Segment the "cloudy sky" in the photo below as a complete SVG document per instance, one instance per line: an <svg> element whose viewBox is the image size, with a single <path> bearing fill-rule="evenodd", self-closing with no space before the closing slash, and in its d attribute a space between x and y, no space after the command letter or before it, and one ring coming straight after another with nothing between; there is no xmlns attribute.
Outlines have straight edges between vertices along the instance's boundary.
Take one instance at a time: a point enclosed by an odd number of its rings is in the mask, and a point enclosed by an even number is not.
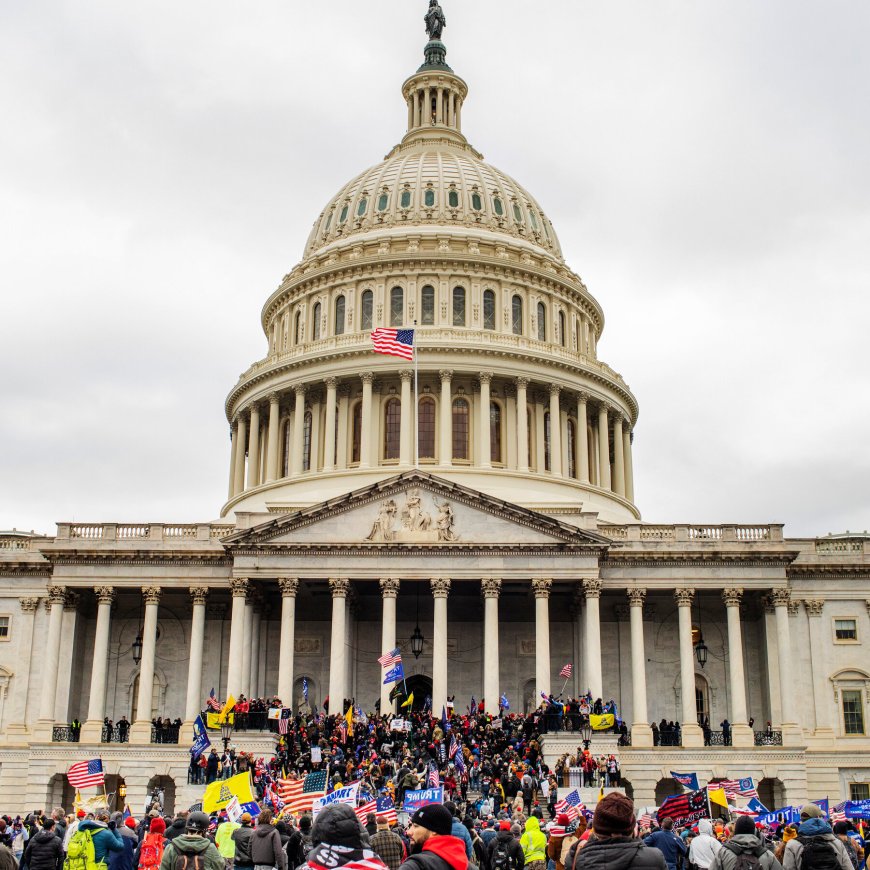
<svg viewBox="0 0 870 870"><path fill-rule="evenodd" d="M635 453L637 500L648 521L785 522L792 536L870 528L870 381L867 334L870 321L870 6L863 0L661 0L657 2L446 0L448 61L471 85L462 124L473 145L535 194L556 225L567 260L602 304L607 320L600 356L623 374L642 404ZM328 0L85 2L0 0L0 104L4 108L0 141L0 392L0 526L52 532L56 521L195 521L215 518L226 495L229 442L222 401L241 371L266 352L258 318L263 301L300 257L311 223L336 189L399 141L407 118L399 85L421 62L425 0Z"/></svg>

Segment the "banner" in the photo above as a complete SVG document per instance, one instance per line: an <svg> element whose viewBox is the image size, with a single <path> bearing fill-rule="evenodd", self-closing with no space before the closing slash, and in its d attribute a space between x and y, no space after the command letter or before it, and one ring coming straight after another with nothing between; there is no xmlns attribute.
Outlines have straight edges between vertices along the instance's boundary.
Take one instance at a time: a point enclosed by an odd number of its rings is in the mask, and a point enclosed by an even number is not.
<svg viewBox="0 0 870 870"><path fill-rule="evenodd" d="M418 809L423 806L431 804L443 804L443 787L434 788L406 791L402 808L405 813L413 814Z"/></svg>
<svg viewBox="0 0 870 870"><path fill-rule="evenodd" d="M700 788L696 772L686 773L681 773L670 771L671 777L681 785L690 790L695 791Z"/></svg>
<svg viewBox="0 0 870 870"><path fill-rule="evenodd" d="M400 662L386 672L384 676L383 685L388 685L388 684L404 680L405 678L402 662Z"/></svg>
<svg viewBox="0 0 870 870"><path fill-rule="evenodd" d="M860 801L846 801L843 811L846 817L866 820L870 819L870 800L865 799Z"/></svg>
<svg viewBox="0 0 870 870"><path fill-rule="evenodd" d="M236 797L241 805L255 801L251 788L251 781L250 772L246 771L224 780L218 780L208 785L205 790L202 801L204 813L210 814L225 807Z"/></svg>
<svg viewBox="0 0 870 870"><path fill-rule="evenodd" d="M599 715L594 714L590 715L590 725L593 730L597 731L612 728L615 724L615 716L611 713Z"/></svg>
<svg viewBox="0 0 870 870"><path fill-rule="evenodd" d="M281 715L282 708L278 707L268 709L267 719L272 720L276 720L280 719Z"/></svg>
<svg viewBox="0 0 870 870"><path fill-rule="evenodd" d="M709 817L706 788L668 797L658 810L657 819L660 823L666 817L672 818L676 826L682 826Z"/></svg>
<svg viewBox="0 0 870 870"><path fill-rule="evenodd" d="M222 724L226 721L230 723L234 723L234 713L229 713L225 721L223 713L207 713L206 728L210 730L220 730Z"/></svg>
<svg viewBox="0 0 870 870"><path fill-rule="evenodd" d="M791 824L800 822L800 807L790 806L774 810L766 814L762 814L757 817L756 821L766 825Z"/></svg>
<svg viewBox="0 0 870 870"><path fill-rule="evenodd" d="M211 743L206 732L206 727L200 714L193 722L194 739L189 751L195 761L207 750Z"/></svg>
<svg viewBox="0 0 870 870"><path fill-rule="evenodd" d="M360 783L357 782L339 789L337 789L324 797L314 801L312 809L315 817L319 811L325 807L335 803L341 803L348 804L355 808L357 802Z"/></svg>

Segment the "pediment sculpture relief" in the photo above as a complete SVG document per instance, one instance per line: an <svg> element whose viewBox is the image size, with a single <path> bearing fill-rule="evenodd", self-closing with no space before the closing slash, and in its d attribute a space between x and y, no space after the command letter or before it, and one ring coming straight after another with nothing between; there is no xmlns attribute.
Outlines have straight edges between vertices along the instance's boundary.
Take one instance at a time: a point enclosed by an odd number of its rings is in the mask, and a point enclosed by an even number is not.
<svg viewBox="0 0 870 870"><path fill-rule="evenodd" d="M421 490L414 488L405 492L405 502L400 509L395 499L389 499L381 503L370 533L365 539L370 542L383 543L395 542L406 543L426 543L453 542L459 540L454 528L455 517L452 507L446 500L440 503L432 496L432 510L427 509Z"/></svg>

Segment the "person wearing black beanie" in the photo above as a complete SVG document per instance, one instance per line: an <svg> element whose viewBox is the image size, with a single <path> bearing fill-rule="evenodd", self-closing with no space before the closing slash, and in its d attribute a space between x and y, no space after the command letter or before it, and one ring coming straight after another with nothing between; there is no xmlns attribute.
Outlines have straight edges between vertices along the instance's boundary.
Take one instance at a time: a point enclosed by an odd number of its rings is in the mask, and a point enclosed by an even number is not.
<svg viewBox="0 0 870 870"><path fill-rule="evenodd" d="M469 864L463 841L451 833L453 825L453 816L445 806L438 804L430 804L422 807L415 812L410 821L409 834L412 844L412 855L401 865L400 870L468 870Z"/></svg>

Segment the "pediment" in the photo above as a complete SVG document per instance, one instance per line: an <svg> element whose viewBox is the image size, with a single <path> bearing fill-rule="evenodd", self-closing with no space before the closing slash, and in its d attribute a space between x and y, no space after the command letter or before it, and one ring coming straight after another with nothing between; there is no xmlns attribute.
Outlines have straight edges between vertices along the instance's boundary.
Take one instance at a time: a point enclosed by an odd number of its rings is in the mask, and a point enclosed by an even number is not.
<svg viewBox="0 0 870 870"><path fill-rule="evenodd" d="M231 549L326 546L433 547L560 547L603 550L612 544L608 539L564 522L420 471L411 471L311 507L285 515L224 538L223 543Z"/></svg>

